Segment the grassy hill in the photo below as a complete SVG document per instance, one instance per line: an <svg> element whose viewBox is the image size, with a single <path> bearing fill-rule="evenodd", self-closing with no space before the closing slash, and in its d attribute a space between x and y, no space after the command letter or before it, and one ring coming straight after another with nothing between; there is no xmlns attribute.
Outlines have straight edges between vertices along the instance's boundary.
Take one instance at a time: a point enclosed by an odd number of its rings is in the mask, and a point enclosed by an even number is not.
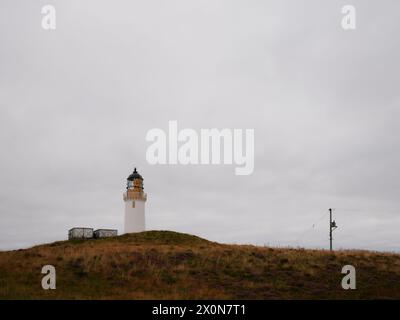
<svg viewBox="0 0 400 320"><path fill-rule="evenodd" d="M332 254L326 251L298 249L282 249L244 245L228 245L212 242L190 235L166 231L150 231L142 233L130 234L108 239L65 241L33 247L29 249L5 252L0 252L0 299L328 299L343 299L400 298L400 255L361 251L340 251ZM341 285L341 267L347 264L355 265L357 272L357 290L342 290ZM42 290L41 285L41 267L46 264L55 265L57 274L57 290Z"/></svg>

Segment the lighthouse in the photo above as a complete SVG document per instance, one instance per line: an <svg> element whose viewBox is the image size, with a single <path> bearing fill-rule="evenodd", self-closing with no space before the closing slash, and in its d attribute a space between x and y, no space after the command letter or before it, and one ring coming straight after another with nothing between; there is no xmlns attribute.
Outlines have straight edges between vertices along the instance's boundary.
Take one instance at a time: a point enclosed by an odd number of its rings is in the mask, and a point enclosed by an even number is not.
<svg viewBox="0 0 400 320"><path fill-rule="evenodd" d="M140 232L145 231L145 203L147 199L147 195L143 190L143 179L141 175L137 172L136 167L132 174L127 177L127 183L126 192L124 192L123 197L125 205L124 233Z"/></svg>

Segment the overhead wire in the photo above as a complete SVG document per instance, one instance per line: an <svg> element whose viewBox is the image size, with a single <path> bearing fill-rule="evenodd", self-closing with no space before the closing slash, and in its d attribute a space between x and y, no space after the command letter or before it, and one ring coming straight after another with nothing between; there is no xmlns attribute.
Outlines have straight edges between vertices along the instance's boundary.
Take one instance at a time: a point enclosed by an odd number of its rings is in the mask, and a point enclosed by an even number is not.
<svg viewBox="0 0 400 320"><path fill-rule="evenodd" d="M318 218L315 222L298 237L295 242L297 242L303 238L308 232L315 228L316 224L319 222L329 214L329 212L325 212L322 216Z"/></svg>

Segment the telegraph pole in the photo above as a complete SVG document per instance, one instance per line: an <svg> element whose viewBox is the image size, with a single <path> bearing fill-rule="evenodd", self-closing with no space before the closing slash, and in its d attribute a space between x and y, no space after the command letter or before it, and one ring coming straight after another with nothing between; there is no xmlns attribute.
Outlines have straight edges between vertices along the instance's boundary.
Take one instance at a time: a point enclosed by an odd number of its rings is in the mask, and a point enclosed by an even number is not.
<svg viewBox="0 0 400 320"><path fill-rule="evenodd" d="M329 234L330 240L330 251L332 251L333 250L332 245L332 239L333 241L332 236L332 210L331 208L329 209L330 215L330 230Z"/></svg>
<svg viewBox="0 0 400 320"><path fill-rule="evenodd" d="M329 232L330 244L330 251L333 251L333 248L332 243L333 239L332 235L333 231L337 228L336 222L333 220L332 219L332 210L333 209L329 208L330 218L330 227Z"/></svg>

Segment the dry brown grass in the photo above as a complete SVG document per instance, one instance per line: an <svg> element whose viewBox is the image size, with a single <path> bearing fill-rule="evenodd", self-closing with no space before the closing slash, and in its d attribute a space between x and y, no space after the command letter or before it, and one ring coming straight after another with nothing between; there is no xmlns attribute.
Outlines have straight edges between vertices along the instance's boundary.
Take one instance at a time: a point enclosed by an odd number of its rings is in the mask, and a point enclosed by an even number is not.
<svg viewBox="0 0 400 320"><path fill-rule="evenodd" d="M107 239L80 241L66 241L33 247L29 249L6 252L0 252L0 299L349 299L400 298L400 256L395 254L360 251L340 251L333 254L326 251L297 249L281 249L262 247L218 244L193 236L167 231L151 231ZM47 264L55 265L57 272L57 290L42 290L41 285L41 267ZM347 264L355 265L357 272L357 290L342 290L341 285L341 267Z"/></svg>

